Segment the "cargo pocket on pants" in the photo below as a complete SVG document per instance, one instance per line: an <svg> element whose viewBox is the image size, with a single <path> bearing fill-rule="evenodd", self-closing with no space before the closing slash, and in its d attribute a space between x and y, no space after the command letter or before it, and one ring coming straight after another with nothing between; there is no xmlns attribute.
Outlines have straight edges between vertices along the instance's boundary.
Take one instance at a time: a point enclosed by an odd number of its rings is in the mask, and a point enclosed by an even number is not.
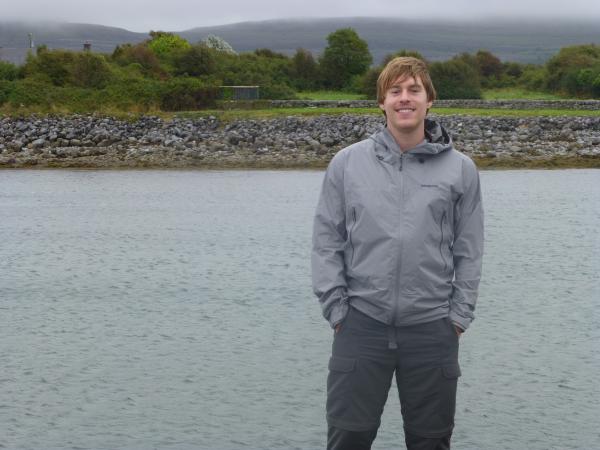
<svg viewBox="0 0 600 450"><path fill-rule="evenodd" d="M329 361L329 372L327 382L327 416L331 419L342 419L346 414L350 406L348 402L354 387L353 384L354 374L356 367L356 359L342 357L332 356Z"/></svg>
<svg viewBox="0 0 600 450"><path fill-rule="evenodd" d="M458 378L460 374L460 368L457 362L449 362L443 365L416 372L408 379L401 380L400 392L403 409L404 424L407 431L418 436L430 438L437 438L449 435L454 427L454 421L456 402L456 391Z"/></svg>
<svg viewBox="0 0 600 450"><path fill-rule="evenodd" d="M447 408L445 418L442 414L443 421L446 421L450 429L452 429L454 425L454 421L456 405L456 395L458 378L461 376L461 371L458 363L443 365L442 370L443 376L445 383L445 394L447 397L445 408Z"/></svg>

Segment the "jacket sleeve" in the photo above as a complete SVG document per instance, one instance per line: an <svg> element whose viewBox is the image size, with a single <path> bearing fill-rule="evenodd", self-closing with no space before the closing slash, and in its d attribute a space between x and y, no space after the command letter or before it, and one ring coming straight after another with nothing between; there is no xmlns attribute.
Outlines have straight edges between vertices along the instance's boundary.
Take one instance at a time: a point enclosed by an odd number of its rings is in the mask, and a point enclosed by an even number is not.
<svg viewBox="0 0 600 450"><path fill-rule="evenodd" d="M323 314L333 328L345 318L348 308L346 292L346 285L344 255L344 248L346 239L345 202L343 184L343 161L339 152L332 160L325 174L314 219L313 229L311 262L313 290L320 302Z"/></svg>
<svg viewBox="0 0 600 450"><path fill-rule="evenodd" d="M484 233L484 220L479 175L475 165L470 159L463 162L463 193L455 205L454 218L454 233L453 256L455 274L452 284L453 288L450 304L450 320L464 330L466 330L474 318L474 311L478 293L482 264Z"/></svg>

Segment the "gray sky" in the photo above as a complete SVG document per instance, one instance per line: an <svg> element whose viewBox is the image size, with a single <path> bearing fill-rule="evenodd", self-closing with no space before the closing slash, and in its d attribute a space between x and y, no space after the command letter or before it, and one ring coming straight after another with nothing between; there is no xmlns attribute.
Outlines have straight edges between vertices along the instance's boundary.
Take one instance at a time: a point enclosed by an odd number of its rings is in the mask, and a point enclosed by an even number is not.
<svg viewBox="0 0 600 450"><path fill-rule="evenodd" d="M198 26L218 25L237 22L281 18L363 16L377 17L386 16L435 19L520 18L534 20L551 18L600 20L600 2L596 0L574 0L555 2L547 0L471 0L370 0L366 2L354 2L350 0L305 0L301 1L261 0L246 1L238 0L79 0L0 0L0 20L45 20L90 23L121 27L133 31L165 30L180 31Z"/></svg>

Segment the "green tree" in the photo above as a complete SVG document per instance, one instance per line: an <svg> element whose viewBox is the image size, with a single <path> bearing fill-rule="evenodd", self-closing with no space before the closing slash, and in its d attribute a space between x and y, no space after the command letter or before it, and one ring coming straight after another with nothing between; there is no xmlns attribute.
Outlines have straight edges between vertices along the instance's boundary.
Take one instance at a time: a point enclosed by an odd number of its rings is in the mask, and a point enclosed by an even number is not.
<svg viewBox="0 0 600 450"><path fill-rule="evenodd" d="M267 58L271 58L288 59L288 58L285 54L273 51L273 50L266 48L259 48L254 51L254 53L258 56L262 56Z"/></svg>
<svg viewBox="0 0 600 450"><path fill-rule="evenodd" d="M420 52L412 50L403 49L396 52L385 56L381 65L380 66L372 67L357 80L356 92L364 95L369 99L376 99L377 88L376 85L380 74L388 63L396 57L414 57L425 61L425 59Z"/></svg>
<svg viewBox="0 0 600 450"><path fill-rule="evenodd" d="M214 50L201 43L194 45L178 54L174 59L175 74L177 75L200 76L213 74L216 69L216 59Z"/></svg>
<svg viewBox="0 0 600 450"><path fill-rule="evenodd" d="M546 64L546 69L547 73L546 88L552 92L565 92L573 95L577 95L579 90L576 80L580 70L594 67L600 64L600 46L593 44L562 47L558 54L552 57Z"/></svg>
<svg viewBox="0 0 600 450"><path fill-rule="evenodd" d="M112 75L111 69L104 56L99 54L87 52L78 53L74 59L72 67L72 76L73 84L80 87L89 88L94 88L98 89L103 88L111 81Z"/></svg>
<svg viewBox="0 0 600 450"><path fill-rule="evenodd" d="M386 55L383 60L381 67L381 70L393 59L397 57L414 57L426 61L419 51L405 49L401 49L401 50L394 53Z"/></svg>
<svg viewBox="0 0 600 450"><path fill-rule="evenodd" d="M129 44L124 44L116 47L112 54L111 59L121 66L127 66L133 64L139 64L142 69L142 73L147 76L162 79L167 78L167 75L155 53L148 48L145 43L140 43L135 45Z"/></svg>
<svg viewBox="0 0 600 450"><path fill-rule="evenodd" d="M290 66L290 76L292 84L299 90L308 90L317 88L319 73L318 66L311 52L302 48L298 48L291 59Z"/></svg>
<svg viewBox="0 0 600 450"><path fill-rule="evenodd" d="M188 41L172 33L160 31L151 31L150 34L151 38L147 44L148 48L154 52L159 58L165 59L169 59L178 53L191 47Z"/></svg>
<svg viewBox="0 0 600 450"><path fill-rule="evenodd" d="M321 72L323 76L323 82L326 87L337 89L342 89L348 87L351 81L354 76L364 74L368 69L372 62L372 57L368 48L367 42L360 38L356 31L351 28L343 28L335 31L327 36L328 45L325 49L320 61Z"/></svg>
<svg viewBox="0 0 600 450"><path fill-rule="evenodd" d="M56 86L64 86L71 83L72 79L71 68L75 57L75 53L71 51L61 50L49 50L44 47L39 47L35 56L30 53L27 58L24 69L25 76L31 78L37 78L38 80L48 82Z"/></svg>
<svg viewBox="0 0 600 450"><path fill-rule="evenodd" d="M178 77L164 83L161 95L161 108L168 111L195 110L215 107L218 94L218 87L214 85L206 84L195 78Z"/></svg>
<svg viewBox="0 0 600 450"><path fill-rule="evenodd" d="M480 50L475 54L475 58L479 71L479 75L484 79L488 79L493 78L498 79L501 77L503 70L503 66L501 60L489 51L485 50Z"/></svg>
<svg viewBox="0 0 600 450"><path fill-rule="evenodd" d="M439 99L476 99L481 98L481 89L477 70L473 66L466 62L462 55L445 62L434 62L430 64L429 68L432 81L436 89L437 95Z"/></svg>

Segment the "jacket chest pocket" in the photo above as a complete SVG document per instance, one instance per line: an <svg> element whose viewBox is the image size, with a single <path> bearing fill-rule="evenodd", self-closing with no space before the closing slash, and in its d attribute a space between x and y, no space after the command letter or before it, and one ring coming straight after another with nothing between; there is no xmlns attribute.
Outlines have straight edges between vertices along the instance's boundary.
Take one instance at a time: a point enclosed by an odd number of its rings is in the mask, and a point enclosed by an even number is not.
<svg viewBox="0 0 600 450"><path fill-rule="evenodd" d="M347 194L346 217L346 230L347 234L346 245L346 264L351 268L357 264L357 259L361 259L372 247L390 239L397 233L400 214L398 201L391 190L369 189L360 189Z"/></svg>

